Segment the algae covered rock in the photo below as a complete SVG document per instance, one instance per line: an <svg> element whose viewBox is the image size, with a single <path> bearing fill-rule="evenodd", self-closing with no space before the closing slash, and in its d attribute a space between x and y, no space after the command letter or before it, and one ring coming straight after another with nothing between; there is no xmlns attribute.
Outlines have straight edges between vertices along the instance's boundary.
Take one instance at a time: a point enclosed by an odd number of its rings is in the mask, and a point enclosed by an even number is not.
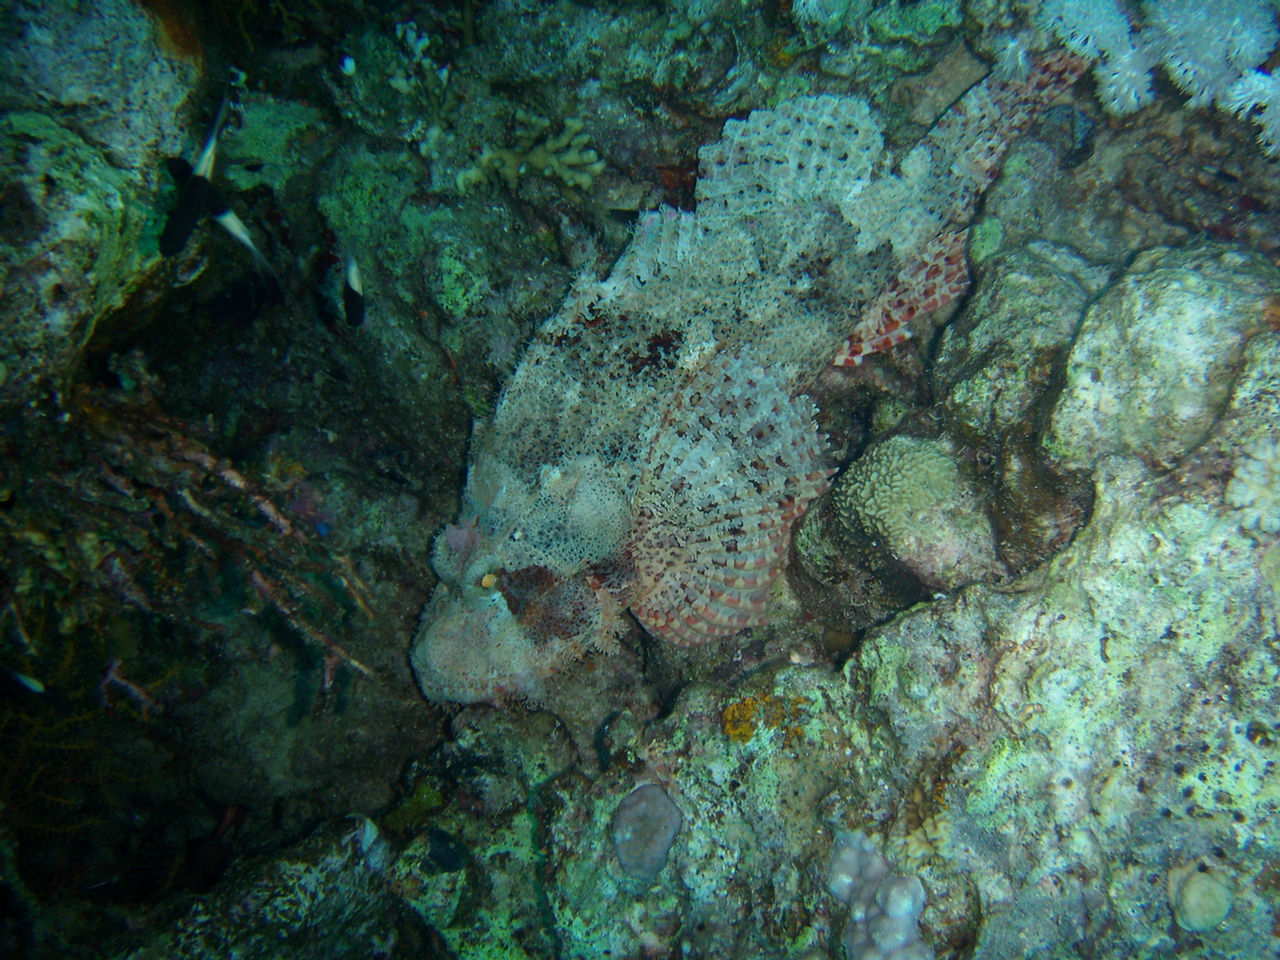
<svg viewBox="0 0 1280 960"><path fill-rule="evenodd" d="M0 229L0 279L7 320L0 334L0 391L12 402L27 398L41 377L59 381L73 368L98 322L143 288L159 263L155 240L162 157L183 152L189 122L182 109L200 75L194 62L165 49L159 29L139 5L119 0L79 5L74 14L51 5L47 11L25 4L13 12L14 30L6 23L0 49L0 179L3 183L4 224Z"/></svg>
<svg viewBox="0 0 1280 960"><path fill-rule="evenodd" d="M1086 470L1108 454L1136 455L1154 464L1170 465L1202 441L1230 396L1232 380L1248 335L1262 327L1267 299L1280 293L1280 271L1263 257L1222 245L1208 244L1189 248L1159 248L1140 254L1125 274L1103 293L1085 316L1067 362L1064 388L1055 408L1045 443L1048 453L1069 469Z"/></svg>
<svg viewBox="0 0 1280 960"><path fill-rule="evenodd" d="M1040 442L1045 415L1055 396L1056 382L1087 304L1109 280L1109 270L1087 260L1071 248L1040 240L990 256L982 265L980 284L960 315L944 329L930 379L937 402L937 414L948 429L980 452L978 456L999 467L992 470L990 506L1001 558L1013 571L1029 568L1065 544L1087 510L1088 490L1067 483L1052 469Z"/></svg>
<svg viewBox="0 0 1280 960"><path fill-rule="evenodd" d="M447 801L404 850L391 870L395 888L457 957L483 957L499 942L506 956L536 958L554 955L580 960L651 955L722 956L781 960L834 937L816 864L827 860L831 838L822 834L816 813L836 782L854 782L864 793L875 789L853 772L871 748L852 721L855 693L840 675L823 666L788 665L761 672L731 692L711 683L688 687L667 717L644 725L642 717L620 718L599 742L601 764L575 765L564 730L549 713L514 715L477 706L460 713L460 741L445 746L427 776Z"/></svg>
<svg viewBox="0 0 1280 960"><path fill-rule="evenodd" d="M1039 244L995 257L985 268L987 276L960 317L945 329L931 379L949 419L970 442L994 442L1011 432L1025 435L1033 431L1032 415L1050 386L1055 364L1068 345L1092 291L1087 284L1092 271L1082 259L1066 249Z"/></svg>
<svg viewBox="0 0 1280 960"><path fill-rule="evenodd" d="M982 905L976 957L1009 957L1049 950L1073 929L1101 939L1107 955L1155 956L1173 947L1171 906L1162 889L1143 881L1192 854L1215 854L1246 876L1265 871L1274 854L1265 838L1280 799L1265 783L1269 752L1248 738L1251 722L1276 723L1277 650L1264 639L1274 633L1275 595L1257 568L1262 553L1221 518L1213 498L1191 495L1153 507L1159 484L1137 461L1110 458L1099 466L1100 488L1094 517L1071 547L1000 594L984 585L912 612L877 633L856 662L872 675L872 706L890 717L886 734L904 745L894 764L901 770L932 761L938 742L963 743L946 791L956 869L968 875ZM1204 956L1225 956L1263 933L1270 923L1255 897ZM1103 888L1088 887L1074 877L1103 874L1114 878ZM1230 700L1206 696L1198 690L1231 688ZM1117 865L1136 864L1131 877Z"/></svg>
<svg viewBox="0 0 1280 960"><path fill-rule="evenodd" d="M285 854L247 858L234 866L225 883L207 896L193 899L177 922L151 930L146 945L117 956L117 960L192 960L217 955L259 960L295 955L327 956L340 960L384 956L405 933L396 900L385 879L392 855L391 846L372 821L363 817L326 825Z"/></svg>
<svg viewBox="0 0 1280 960"><path fill-rule="evenodd" d="M1280 814L1280 795L1270 781L1274 734L1279 717L1275 535L1249 524L1249 510L1223 510L1222 459L1211 453L1204 474L1186 477L1155 473L1135 457L1106 457L1095 466L1097 493L1092 517L1067 550L999 590L983 584L911 611L875 632L846 670L851 679L869 682L869 710L883 712L897 775L936 764L938 743L950 744L946 786L941 792L952 831L950 851L931 889L931 901L944 915L972 915L971 896L980 904L975 957L1007 957L1054 951L1066 939L1088 938L1102 955L1154 957L1177 951L1204 957L1244 956L1268 936L1275 918L1266 888L1276 853L1270 825ZM1274 424L1269 406L1280 387L1280 341L1260 335L1249 344L1227 419L1213 427L1212 450ZM1190 858L1203 865L1196 879L1182 869ZM1104 885L1079 879L1106 876Z"/></svg>
<svg viewBox="0 0 1280 960"><path fill-rule="evenodd" d="M1280 334L1268 333L1252 338L1245 350L1242 369L1237 379L1231 403L1224 414L1220 434L1214 438L1224 457L1230 457L1232 473L1222 496L1243 528L1257 531L1260 539L1280 532L1280 448L1275 431L1280 417ZM1280 551L1272 551L1278 558Z"/></svg>

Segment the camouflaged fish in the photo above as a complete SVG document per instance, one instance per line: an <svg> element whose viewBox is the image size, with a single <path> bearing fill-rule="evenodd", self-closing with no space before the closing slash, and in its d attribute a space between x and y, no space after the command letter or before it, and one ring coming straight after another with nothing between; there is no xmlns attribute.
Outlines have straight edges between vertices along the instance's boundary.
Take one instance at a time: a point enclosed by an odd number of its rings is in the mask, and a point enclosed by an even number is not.
<svg viewBox="0 0 1280 960"><path fill-rule="evenodd" d="M965 229L1011 138L1081 75L1083 62L1058 52L1034 60L1027 78L1011 81L986 80L963 96L916 147L898 158L886 151L875 115L865 100L844 96L805 96L726 124L721 141L701 150L696 213L664 208L641 218L632 241L605 280L585 276L572 287L559 312L542 325L508 384L491 423L477 431L460 518L437 538L433 562L441 578L415 642L411 660L421 688L430 699L461 702L544 697L547 682L589 650L611 651L628 610L653 636L679 644L701 644L764 624L767 596L786 559L792 525L826 487L831 472L805 389L826 363L852 363L903 340L912 315L945 304L966 290Z"/></svg>

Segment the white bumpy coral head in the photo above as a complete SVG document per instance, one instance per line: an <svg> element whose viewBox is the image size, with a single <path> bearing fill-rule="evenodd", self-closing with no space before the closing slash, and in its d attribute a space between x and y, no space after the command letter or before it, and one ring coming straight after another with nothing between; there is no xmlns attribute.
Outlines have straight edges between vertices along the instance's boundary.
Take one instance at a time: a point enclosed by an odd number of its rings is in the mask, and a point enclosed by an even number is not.
<svg viewBox="0 0 1280 960"><path fill-rule="evenodd" d="M934 952L919 938L918 921L925 904L925 889L918 878L893 874L869 837L859 831L841 833L835 838L828 866L828 888L834 897L849 906L849 914L843 936L845 960L933 960Z"/></svg>

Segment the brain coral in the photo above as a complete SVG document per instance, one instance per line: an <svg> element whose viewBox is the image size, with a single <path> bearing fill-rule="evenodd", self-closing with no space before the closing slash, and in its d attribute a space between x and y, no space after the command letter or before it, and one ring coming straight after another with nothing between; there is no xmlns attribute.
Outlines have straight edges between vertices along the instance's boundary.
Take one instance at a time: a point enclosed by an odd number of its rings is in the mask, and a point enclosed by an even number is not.
<svg viewBox="0 0 1280 960"><path fill-rule="evenodd" d="M976 488L964 478L945 445L937 441L897 435L870 448L840 479L834 493L837 518L848 531L876 538L877 546L888 551L930 587L950 588L988 576L998 568L991 526Z"/></svg>

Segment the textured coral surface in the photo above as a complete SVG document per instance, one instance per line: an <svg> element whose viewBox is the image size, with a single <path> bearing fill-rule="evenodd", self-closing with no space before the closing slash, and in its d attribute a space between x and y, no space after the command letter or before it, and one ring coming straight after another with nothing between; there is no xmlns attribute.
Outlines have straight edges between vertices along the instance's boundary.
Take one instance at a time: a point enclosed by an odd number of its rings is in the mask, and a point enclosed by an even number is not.
<svg viewBox="0 0 1280 960"><path fill-rule="evenodd" d="M549 677L590 645L605 646L615 621L608 608L629 606L651 633L682 643L701 643L759 625L795 520L824 488L826 472L811 411L793 396L806 387L852 325L857 331L839 354L847 363L901 340L896 332L917 313L943 307L967 287L962 237L952 225L966 222L1011 138L1082 72L1083 62L1059 53L1040 58L1025 81L989 80L970 91L900 163L903 174L886 173L879 127L866 104L853 98L809 97L727 124L722 141L702 151L696 214L665 209L644 217L630 246L604 281L580 280L520 364L472 460L462 524L476 527L477 540L464 557L436 550L442 581L414 648L415 669L428 696L465 702L492 700L516 692L542 699ZM584 550L564 525L544 523L547 472L558 473L573 455L573 484L593 483L633 506L632 531L617 542ZM513 609L503 585L514 571L545 566L568 606L551 629ZM891 257L878 247L887 222L911 224L893 236ZM814 202L824 196L841 214L814 217ZM848 310L860 302L868 311L854 323ZM538 646L542 652L532 660L521 652Z"/></svg>

